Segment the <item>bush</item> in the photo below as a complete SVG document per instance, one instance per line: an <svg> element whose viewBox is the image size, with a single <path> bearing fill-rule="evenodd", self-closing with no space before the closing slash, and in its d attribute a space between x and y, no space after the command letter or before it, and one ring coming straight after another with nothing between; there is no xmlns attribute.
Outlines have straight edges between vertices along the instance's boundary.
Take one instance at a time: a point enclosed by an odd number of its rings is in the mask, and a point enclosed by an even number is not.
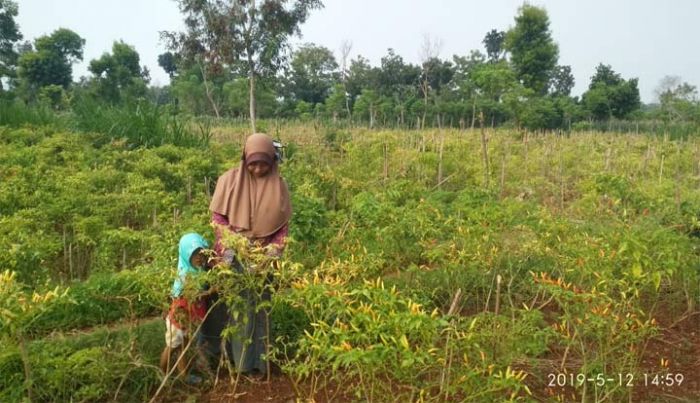
<svg viewBox="0 0 700 403"><path fill-rule="evenodd" d="M166 270L160 271L153 270L149 273L139 270L128 270L117 273L104 273L98 274L68 289L65 298L56 299L49 302L26 330L26 334L35 337L58 331L75 329L109 323L124 318L137 318L154 315L161 313L167 300L172 273Z"/></svg>
<svg viewBox="0 0 700 403"><path fill-rule="evenodd" d="M131 328L111 329L101 329L86 335L67 335L28 343L29 364L33 396L35 401L147 401L152 388L160 381L160 372L157 368L159 353L163 346L164 324L159 318ZM18 348L5 346L0 352L0 401L9 402L22 401L27 394L24 379L24 368Z"/></svg>

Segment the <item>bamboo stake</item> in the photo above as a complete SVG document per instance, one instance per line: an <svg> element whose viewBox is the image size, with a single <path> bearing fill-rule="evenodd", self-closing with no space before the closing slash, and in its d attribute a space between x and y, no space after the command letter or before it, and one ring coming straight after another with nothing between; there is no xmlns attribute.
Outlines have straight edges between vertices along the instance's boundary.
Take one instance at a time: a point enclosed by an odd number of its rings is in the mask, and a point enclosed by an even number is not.
<svg viewBox="0 0 700 403"><path fill-rule="evenodd" d="M496 296L494 314L497 316L499 314L500 302L500 294L502 279L501 275L500 274L496 276Z"/></svg>
<svg viewBox="0 0 700 403"><path fill-rule="evenodd" d="M68 266L68 258L67 237L65 225L65 224L63 224L63 253L63 273L65 274L66 267Z"/></svg>
<svg viewBox="0 0 700 403"><path fill-rule="evenodd" d="M69 279L72 280L73 278L73 265L72 246L72 242L70 242L68 246L68 251L69 271Z"/></svg>
<svg viewBox="0 0 700 403"><path fill-rule="evenodd" d="M559 172L560 194L560 211L563 212L564 208L564 183L563 170L564 172L563 163L563 151L562 149L563 147L560 141L559 148Z"/></svg>
<svg viewBox="0 0 700 403"><path fill-rule="evenodd" d="M444 367L441 373L440 388L440 394L445 393L445 400L449 399L449 393L446 389L445 386L449 381L453 356L453 351L451 347L451 338L452 332L448 333L445 348L446 349L448 358L446 367ZM448 311L447 316L451 316L455 313L459 300L461 296L461 287L456 292L453 298L452 302ZM450 320L450 324L454 324L454 320Z"/></svg>
<svg viewBox="0 0 700 403"><path fill-rule="evenodd" d="M484 169L484 179L485 187L488 188L489 186L489 167L488 154L487 141L485 129L484 124L484 117L483 112L479 112L479 118L481 133L482 158Z"/></svg>
<svg viewBox="0 0 700 403"><path fill-rule="evenodd" d="M499 197L503 198L505 187L505 175L507 158L509 153L509 146L506 140L504 143L504 150L502 155L501 166L500 184Z"/></svg>
<svg viewBox="0 0 700 403"><path fill-rule="evenodd" d="M33 390L31 373L31 369L29 359L29 355L28 350L26 346L25 338L20 335L18 339L18 346L20 351L20 355L22 360L25 377L25 386L27 393L27 397L29 402L33 402Z"/></svg>
<svg viewBox="0 0 700 403"><path fill-rule="evenodd" d="M437 181L438 187L440 187L442 183L443 167L443 158L444 140L445 136L443 131L441 131L440 143L439 147L438 168Z"/></svg>
<svg viewBox="0 0 700 403"><path fill-rule="evenodd" d="M383 145L383 178L385 185L388 179L388 169L389 171L388 162L388 147L386 141L385 141Z"/></svg>

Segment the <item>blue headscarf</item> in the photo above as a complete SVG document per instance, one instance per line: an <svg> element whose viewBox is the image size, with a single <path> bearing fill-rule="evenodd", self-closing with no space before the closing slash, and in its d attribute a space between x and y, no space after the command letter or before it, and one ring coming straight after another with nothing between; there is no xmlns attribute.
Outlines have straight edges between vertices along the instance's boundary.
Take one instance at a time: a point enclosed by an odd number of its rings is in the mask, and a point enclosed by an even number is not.
<svg viewBox="0 0 700 403"><path fill-rule="evenodd" d="M171 294L174 297L178 297L183 293L185 279L187 275L198 273L200 270L190 264L190 258L197 249L207 249L209 246L208 242L200 235L196 233L190 233L183 235L179 242L178 276L174 282L172 287Z"/></svg>

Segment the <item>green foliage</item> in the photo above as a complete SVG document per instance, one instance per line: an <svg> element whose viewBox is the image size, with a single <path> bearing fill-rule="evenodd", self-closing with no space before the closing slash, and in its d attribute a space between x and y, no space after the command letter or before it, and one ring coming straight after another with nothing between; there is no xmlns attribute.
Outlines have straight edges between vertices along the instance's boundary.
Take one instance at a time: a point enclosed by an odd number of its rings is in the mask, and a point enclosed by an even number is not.
<svg viewBox="0 0 700 403"><path fill-rule="evenodd" d="M170 145L132 151L123 141L115 141L96 148L92 145L107 143L101 135L55 133L48 129L4 130L0 144L2 169L0 185L2 192L0 198L0 246L5 252L0 257L0 266L17 272L22 281L32 285L42 283L45 279L70 280L87 277L95 272L129 268L150 263L155 258L161 258L178 239L178 233L208 214L205 203L199 203L206 198L205 184L223 171L221 157L214 154L204 154L200 148L180 148ZM186 210L191 216L182 221L179 214ZM174 221L176 226L163 224ZM190 208L196 202L197 208Z"/></svg>
<svg viewBox="0 0 700 403"><path fill-rule="evenodd" d="M133 47L119 40L112 45L112 54L106 53L90 62L89 69L94 76L93 83L97 97L109 104L117 104L122 102L139 98L144 96L146 92L147 75L139 64L140 60L139 55Z"/></svg>
<svg viewBox="0 0 700 403"><path fill-rule="evenodd" d="M700 109L697 102L697 91L696 87L685 82L681 82L679 77L672 77L666 76L662 81L656 91L658 95L660 103L660 107L657 113L664 122L687 121L698 122L700 118Z"/></svg>
<svg viewBox="0 0 700 403"><path fill-rule="evenodd" d="M265 290L268 273L275 272L275 295L260 306L271 309L274 350L270 356L292 379L302 399L337 391L334 400L472 400L476 401L541 399L536 390L552 362L569 371L639 373L651 370L640 351L657 330L658 318L674 321L697 305L698 249L697 139L680 141L622 134L579 133L568 136L487 130L490 170L485 174L479 136L450 129L418 131L343 129L306 125L286 126L268 122L291 151L281 169L290 186L294 211L287 254L278 260L244 239L230 240L243 262L255 264L259 271L241 272L219 268L188 285L194 293L204 280L217 287L233 306L242 288ZM77 346L63 338L48 348L55 336L37 342L21 336L43 337L50 332L154 315L164 304L174 271L175 244L182 233L194 230L210 238L207 184L240 158L239 135L246 130L243 122L228 122L219 145L202 149L169 145L133 149L122 141L107 142L101 134L63 133L50 127L2 129L0 140L0 250L0 267L17 271L0 290L2 330L10 347L0 354L0 388L11 401L26 397L29 383L40 401L48 395L104 400L138 400L147 399L156 374L149 369L163 343L160 319L152 339L139 337L135 328L120 337L101 337ZM547 102L546 109L563 110L557 97L524 99L520 117L527 117L530 102ZM614 401L630 400L631 390L619 387L610 393ZM587 400L593 392L580 386L571 389L577 400ZM30 383L23 376L25 362L30 363ZM136 347L127 349L128 341L137 340Z"/></svg>
<svg viewBox="0 0 700 403"><path fill-rule="evenodd" d="M307 44L298 48L293 55L290 64L291 72L290 72L288 88L286 88L296 100L304 101L312 104L323 103L328 95L335 79L335 71L338 67L332 52L328 49L324 47L311 44Z"/></svg>
<svg viewBox="0 0 700 403"><path fill-rule="evenodd" d="M21 55L18 62L19 67L18 74L20 78L26 81L29 100L33 95L32 91L48 85L56 85L66 88L72 83L72 63L82 60L85 40L76 33L66 28L61 28L56 30L50 35L41 36L34 41L35 50L27 52Z"/></svg>
<svg viewBox="0 0 700 403"><path fill-rule="evenodd" d="M172 277L172 271L164 268L152 268L143 268L123 271L115 274L111 273L98 274L65 290L63 297L44 304L41 313L31 320L31 325L25 330L25 334L32 337L40 336L53 332L106 324L125 318L137 318L151 316L160 313L170 291L169 281Z"/></svg>
<svg viewBox="0 0 700 403"><path fill-rule="evenodd" d="M178 56L171 52L165 52L165 53L158 55L158 63L168 75L172 79L177 72L177 64Z"/></svg>
<svg viewBox="0 0 700 403"><path fill-rule="evenodd" d="M22 126L27 124L37 126L48 125L57 123L60 119L45 106L31 107L20 101L5 100L0 99L0 126L6 126L14 128Z"/></svg>
<svg viewBox="0 0 700 403"><path fill-rule="evenodd" d="M641 104L638 86L638 80L636 78L625 80L609 66L601 63L597 66L595 75L591 79L589 89L582 97L582 101L589 113L594 119L601 120L614 118L624 118L639 108Z"/></svg>
<svg viewBox="0 0 700 403"><path fill-rule="evenodd" d="M485 47L490 61L494 62L500 60L501 56L503 52L503 47L505 40L505 32L493 29L487 33L482 41Z"/></svg>
<svg viewBox="0 0 700 403"><path fill-rule="evenodd" d="M546 10L529 4L521 6L515 19L515 26L506 33L505 47L510 53L512 62L518 77L526 88L533 90L537 95L543 95L547 92L549 81L557 64L559 53L558 45L553 41L549 27L550 22Z"/></svg>
<svg viewBox="0 0 700 403"><path fill-rule="evenodd" d="M452 396L495 396L505 394L513 396L525 393L521 373L496 374L493 366L487 368L483 362L479 363L479 318L468 321L451 321L436 310L431 313L425 311L421 305L403 296L395 289L387 290L379 280L348 288L332 282L324 282L315 277L311 282L297 283L288 298L290 302L305 310L310 317L312 327L298 343L296 353L282 368L289 371L304 396L313 397L318 386L351 378L356 385L353 391L355 398L371 401L392 395L397 398ZM299 381L308 377L316 380L306 389ZM459 355L453 356L453 348L460 350ZM452 366L452 371L447 374L445 366Z"/></svg>
<svg viewBox="0 0 700 403"><path fill-rule="evenodd" d="M11 0L0 0L0 94L3 91L1 79L13 76L18 56L14 46L22 37L15 19L18 13L17 3Z"/></svg>
<svg viewBox="0 0 700 403"><path fill-rule="evenodd" d="M113 329L97 329L88 335L70 334L55 336L49 339L27 343L32 371L35 399L39 401L66 401L75 400L98 401L114 399L121 400L147 400L149 393L160 377L159 371L156 367L164 330L163 322L159 319L129 328ZM12 347L3 349L0 353L0 401L20 401L26 396L26 392L22 370L23 366L18 350Z"/></svg>

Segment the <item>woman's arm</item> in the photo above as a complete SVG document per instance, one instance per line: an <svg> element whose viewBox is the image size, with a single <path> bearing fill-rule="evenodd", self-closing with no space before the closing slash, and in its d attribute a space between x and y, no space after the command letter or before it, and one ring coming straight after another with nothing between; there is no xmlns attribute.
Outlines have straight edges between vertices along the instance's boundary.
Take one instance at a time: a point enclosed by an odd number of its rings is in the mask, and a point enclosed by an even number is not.
<svg viewBox="0 0 700 403"><path fill-rule="evenodd" d="M220 214L216 212L212 212L212 221L217 224L219 224L225 226L229 226L229 224L227 216Z"/></svg>
<svg viewBox="0 0 700 403"><path fill-rule="evenodd" d="M214 229L215 235L215 240L214 249L215 253L218 257L222 257L224 252L224 248L221 241L223 236L222 232L224 229L231 230L229 225L227 216L220 214L216 212L212 212L212 223L216 224Z"/></svg>

